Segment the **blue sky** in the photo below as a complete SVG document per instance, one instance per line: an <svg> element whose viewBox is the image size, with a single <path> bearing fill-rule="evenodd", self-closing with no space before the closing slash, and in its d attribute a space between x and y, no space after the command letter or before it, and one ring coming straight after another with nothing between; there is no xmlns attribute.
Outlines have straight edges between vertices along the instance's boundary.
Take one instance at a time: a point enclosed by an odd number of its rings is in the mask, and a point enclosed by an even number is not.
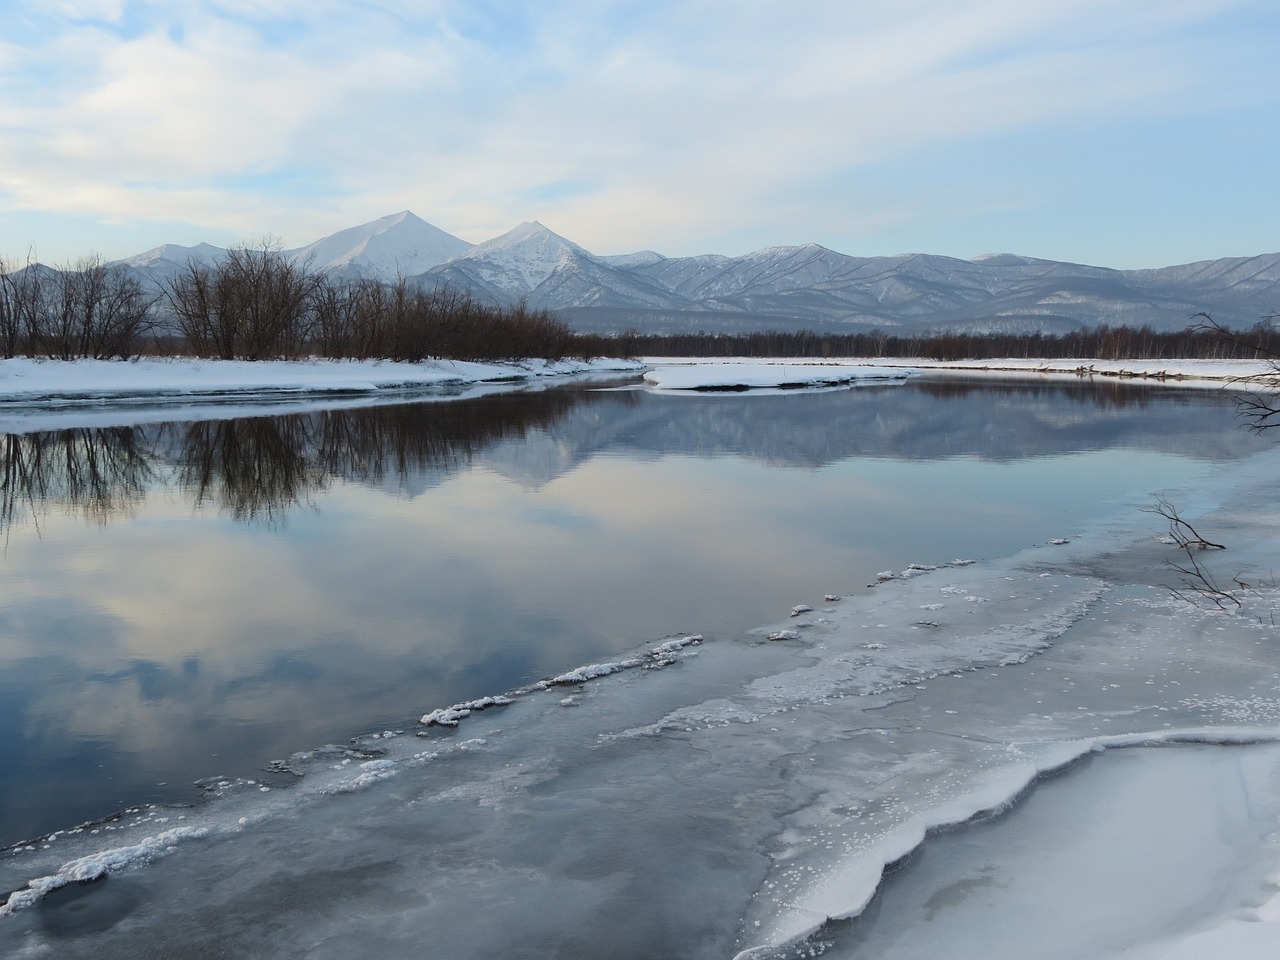
<svg viewBox="0 0 1280 960"><path fill-rule="evenodd" d="M1003 251L1110 266L1143 267L1280 250L1280 5L1273 0L904 0L658 0L505 2L302 0L0 0L0 257L62 263L90 253L119 258L168 242L228 244L273 236L289 247L405 208L461 238L478 243L533 218L597 253L740 254L766 245L814 242L857 256L922 251L964 257Z"/></svg>

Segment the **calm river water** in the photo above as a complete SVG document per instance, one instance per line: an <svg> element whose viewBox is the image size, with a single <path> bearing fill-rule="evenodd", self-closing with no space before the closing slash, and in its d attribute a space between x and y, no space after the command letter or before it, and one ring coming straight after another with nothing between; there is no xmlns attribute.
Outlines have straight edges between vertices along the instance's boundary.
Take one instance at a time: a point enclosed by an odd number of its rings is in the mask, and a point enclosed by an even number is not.
<svg viewBox="0 0 1280 960"><path fill-rule="evenodd" d="M206 777L259 775L272 760L373 730L410 728L426 710L508 689L683 631L731 637L905 564L1001 556L1073 532L1118 504L1149 507L1157 491L1271 444L1238 426L1230 400L1218 392L1123 384L982 382L931 377L896 385L777 395L663 395L626 383L241 418L39 430L0 436L3 545L0 572L0 846L146 802L195 802Z"/></svg>

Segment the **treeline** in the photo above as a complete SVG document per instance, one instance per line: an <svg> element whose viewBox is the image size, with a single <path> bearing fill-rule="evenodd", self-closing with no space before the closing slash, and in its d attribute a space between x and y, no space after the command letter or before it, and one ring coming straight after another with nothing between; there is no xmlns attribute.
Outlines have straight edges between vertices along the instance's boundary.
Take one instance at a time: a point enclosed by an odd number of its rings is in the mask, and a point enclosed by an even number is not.
<svg viewBox="0 0 1280 960"><path fill-rule="evenodd" d="M1215 325L1206 317L1180 331L1158 332L1149 326L1125 327L1103 325L1062 334L954 333L892 335L877 331L853 334L833 334L810 331L715 334L628 335L627 348L638 356L778 357L873 357L926 358L940 361L1009 358L1148 359L1269 359L1280 357L1280 333L1264 322L1246 331L1230 331Z"/></svg>
<svg viewBox="0 0 1280 960"><path fill-rule="evenodd" d="M32 356L66 360L84 357L99 359L126 358L137 354L154 328L156 297L147 295L137 278L120 268L106 265L98 258L88 258L58 271L34 263L13 271L0 260L0 356Z"/></svg>
<svg viewBox="0 0 1280 960"><path fill-rule="evenodd" d="M214 266L191 261L165 283L160 293L148 293L131 270L96 259L55 270L34 263L15 270L0 261L0 355L69 359L81 357L105 359L167 353L231 360L297 359L307 357L417 361L429 358L490 361L535 357L549 359L619 355L623 340L577 333L548 311L482 303L469 293L445 288L427 289L403 279L395 283L335 277L290 260L270 244L232 249Z"/></svg>

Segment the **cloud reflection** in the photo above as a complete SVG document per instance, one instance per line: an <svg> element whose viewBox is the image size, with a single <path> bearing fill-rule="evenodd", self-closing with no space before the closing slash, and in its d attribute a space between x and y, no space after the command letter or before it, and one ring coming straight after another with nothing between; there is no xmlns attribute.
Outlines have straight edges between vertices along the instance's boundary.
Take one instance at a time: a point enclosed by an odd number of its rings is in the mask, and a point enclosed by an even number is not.
<svg viewBox="0 0 1280 960"><path fill-rule="evenodd" d="M50 819L49 828L112 809L118 797L188 797L192 780L215 773L253 774L268 760L380 726L408 724L418 712L514 686L683 629L731 638L825 592L858 590L879 568L1028 545L1096 512L1102 499L1135 495L1204 467L1198 458L1243 456L1266 443L1231 427L1230 408L1211 397L1133 387L1114 394L1070 387L954 386L922 383L901 387L773 397L683 397L584 389L223 421L30 434L1 442L6 547L0 569L0 735L9 783L24 782L23 797L0 789L0 812L14 824Z"/></svg>

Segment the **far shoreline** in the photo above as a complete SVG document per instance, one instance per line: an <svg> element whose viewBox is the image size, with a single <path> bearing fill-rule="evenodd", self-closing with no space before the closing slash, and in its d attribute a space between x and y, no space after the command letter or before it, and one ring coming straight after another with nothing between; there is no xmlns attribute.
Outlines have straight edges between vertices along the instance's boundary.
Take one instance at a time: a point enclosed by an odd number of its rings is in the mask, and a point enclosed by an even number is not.
<svg viewBox="0 0 1280 960"><path fill-rule="evenodd" d="M216 360L181 357L120 360L59 360L24 358L0 359L0 405L43 407L88 403L191 401L195 399L260 397L291 398L338 394L383 396L411 391L564 379L585 374L639 375L652 368L701 366L753 370L757 379L774 367L820 371L841 367L855 379L861 369L867 379L883 378L887 369L911 374L1085 381L1099 379L1177 386L1221 387L1255 391L1274 389L1280 372L1274 362L1265 360L1118 360L1066 358L943 360L923 358L798 358L640 357L629 359L607 358L553 360L533 359L496 362L353 360Z"/></svg>
<svg viewBox="0 0 1280 960"><path fill-rule="evenodd" d="M938 360L926 358L765 358L688 356L684 357L640 357L649 366L712 364L722 365L861 366L882 369L914 370L923 373L938 372L971 376L1013 376L1025 379L1046 377L1087 380L1095 377L1177 385L1228 385L1251 389L1266 388L1270 379L1280 376L1276 363L1266 360L1150 359L1121 360L1068 358L989 358L966 360Z"/></svg>

